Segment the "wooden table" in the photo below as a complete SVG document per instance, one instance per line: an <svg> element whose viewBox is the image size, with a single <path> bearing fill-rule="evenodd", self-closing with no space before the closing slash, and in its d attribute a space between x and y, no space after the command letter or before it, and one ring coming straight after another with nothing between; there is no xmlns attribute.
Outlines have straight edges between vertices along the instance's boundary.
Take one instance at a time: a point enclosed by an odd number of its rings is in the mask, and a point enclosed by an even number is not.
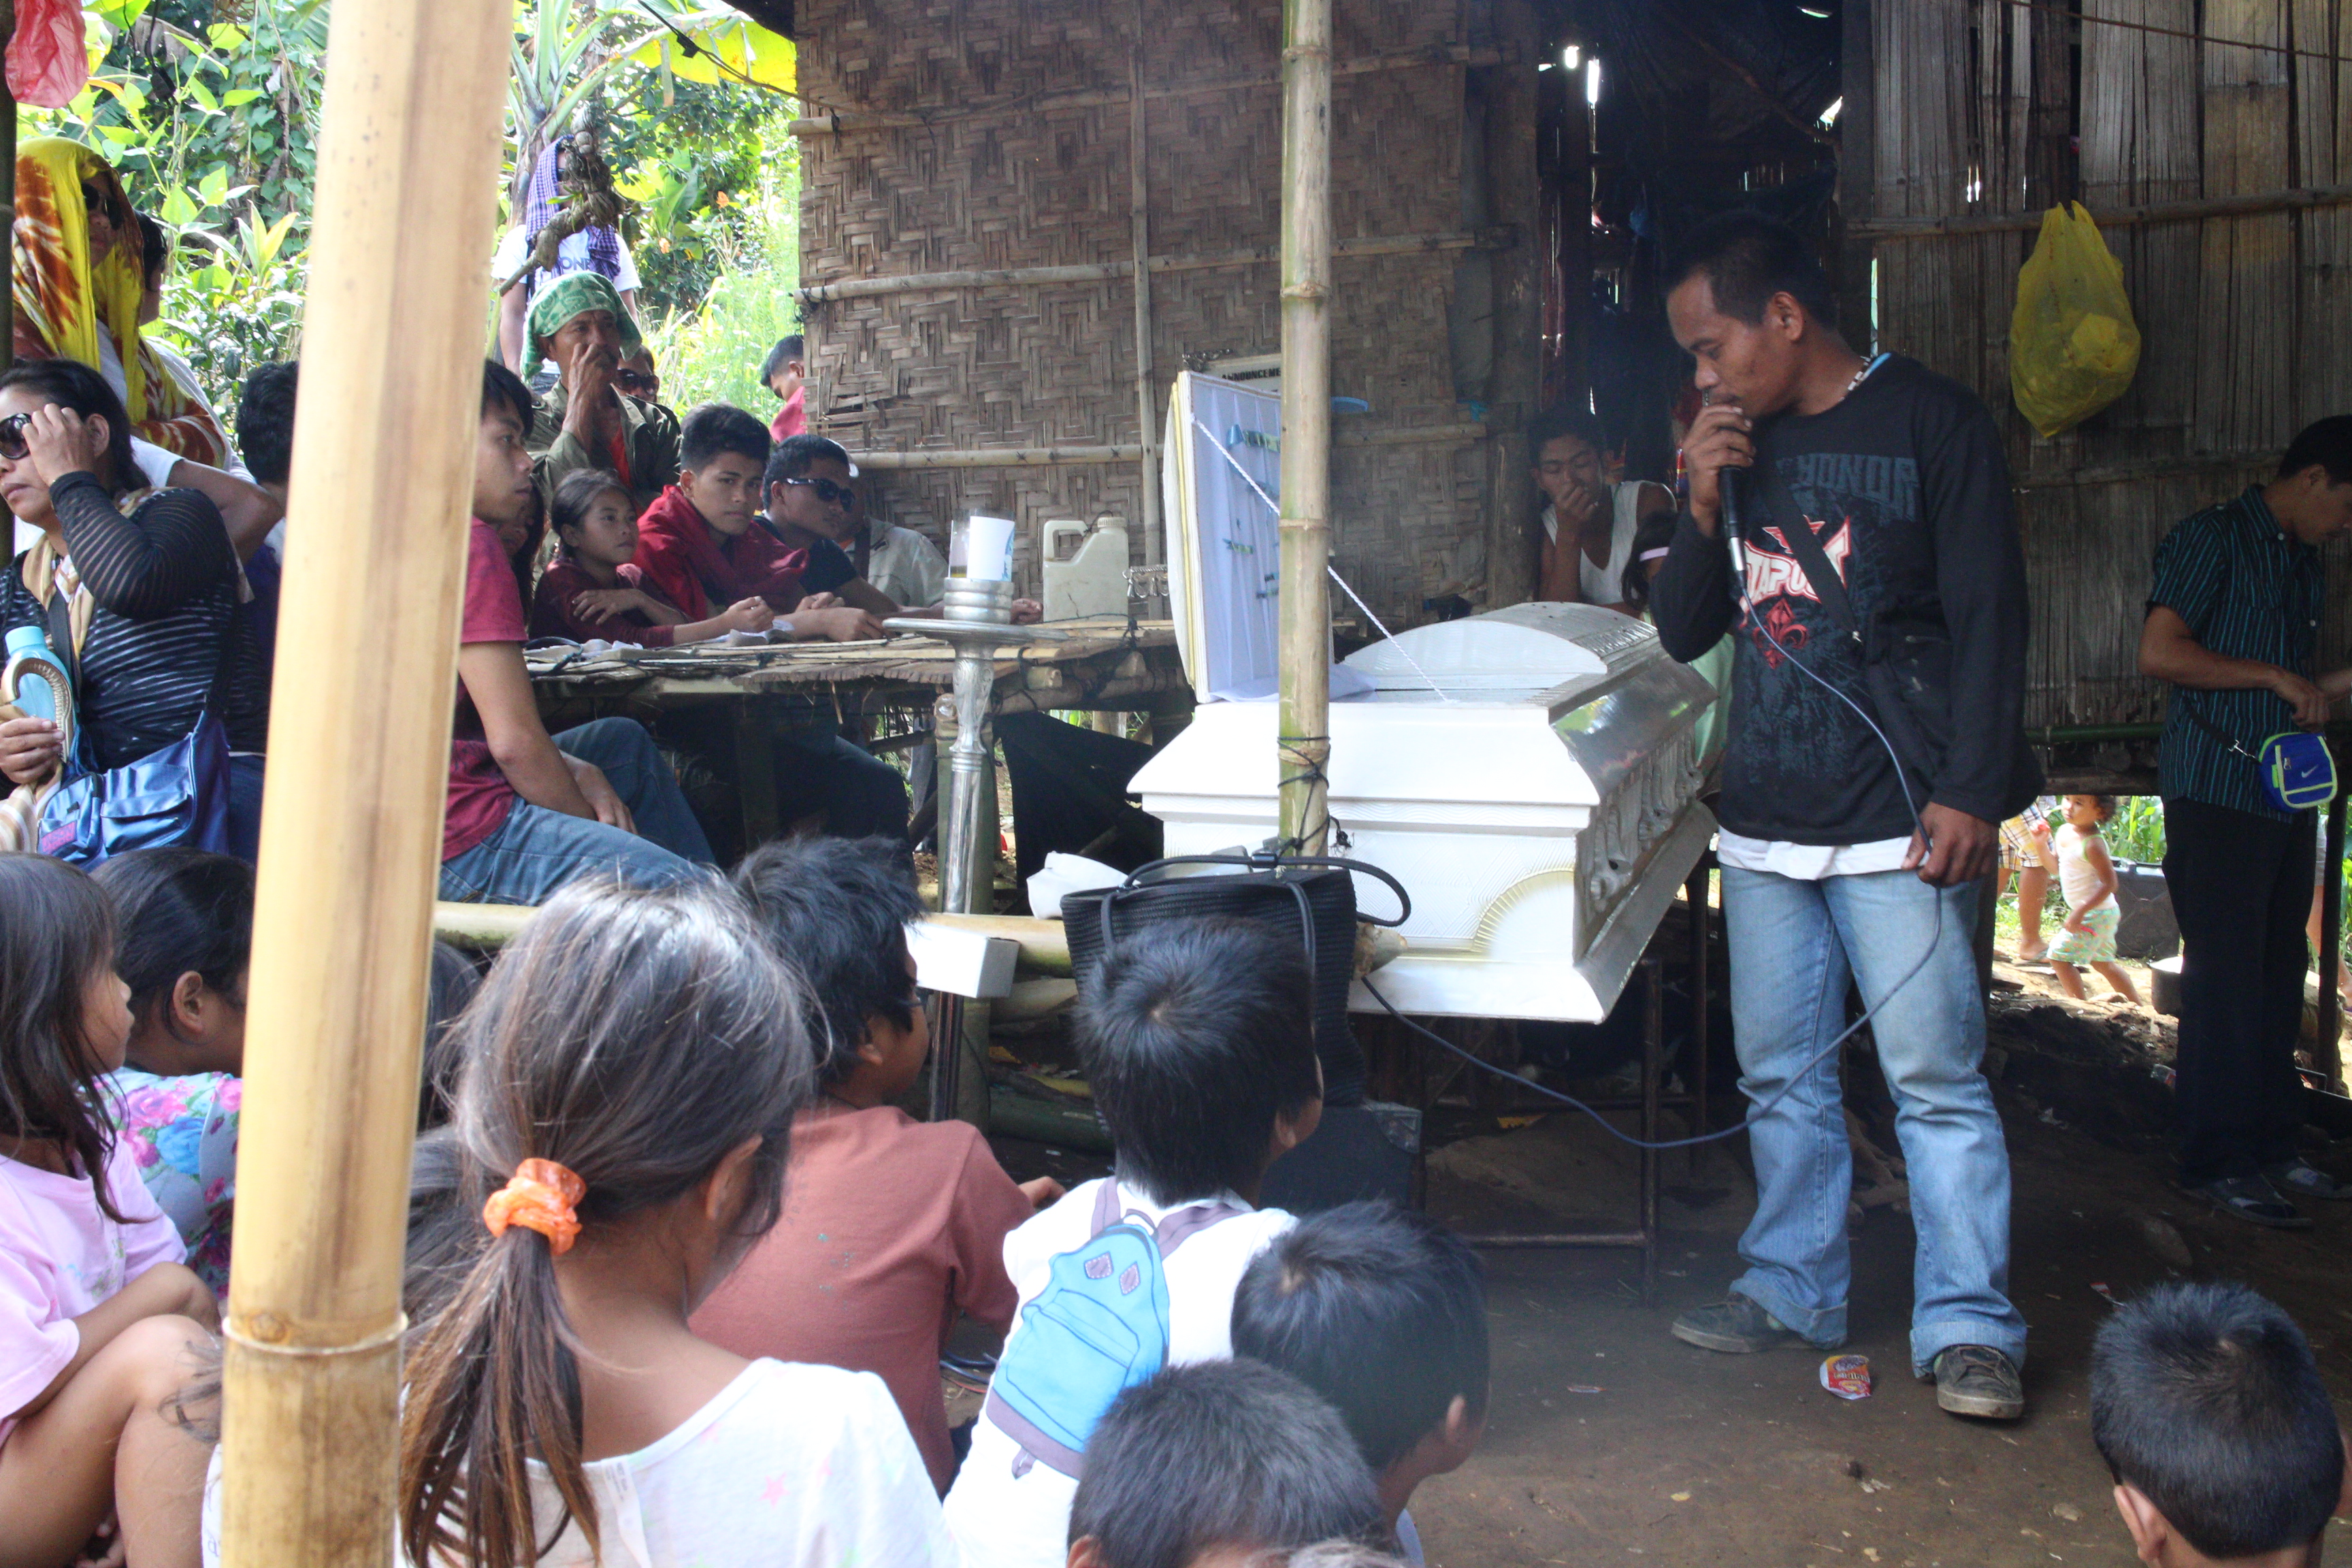
<svg viewBox="0 0 2352 1568"><path fill-rule="evenodd" d="M625 715L657 725L666 718L690 713L725 717L746 849L774 836L783 826L777 816L772 741L781 731L913 709L931 714L931 731L885 738L876 746L908 745L935 732L942 742L951 739L952 712L942 710L953 679L954 650L938 639L908 636L869 642L689 647L583 658L545 648L527 652L542 715L551 731L604 716ZM1189 714L1192 701L1169 622L1099 617L1054 623L1063 640L1008 648L997 662L991 715L1060 710L1145 712L1162 721Z"/></svg>

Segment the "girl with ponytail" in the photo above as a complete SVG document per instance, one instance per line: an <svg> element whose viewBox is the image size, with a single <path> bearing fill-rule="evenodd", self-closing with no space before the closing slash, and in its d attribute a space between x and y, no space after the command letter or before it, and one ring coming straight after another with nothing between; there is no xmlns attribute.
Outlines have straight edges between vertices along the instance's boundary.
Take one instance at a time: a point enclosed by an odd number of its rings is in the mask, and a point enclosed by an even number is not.
<svg viewBox="0 0 2352 1568"><path fill-rule="evenodd" d="M499 960L457 1026L463 1064L451 1123L461 1193L490 1191L471 1258L407 1356L399 1517L407 1561L417 1568L694 1563L924 1564L952 1560L929 1476L885 1384L873 1374L739 1357L693 1338L686 1320L779 1215L791 1121L814 1089L803 986L725 887L699 879L656 891L576 882L548 903Z"/></svg>

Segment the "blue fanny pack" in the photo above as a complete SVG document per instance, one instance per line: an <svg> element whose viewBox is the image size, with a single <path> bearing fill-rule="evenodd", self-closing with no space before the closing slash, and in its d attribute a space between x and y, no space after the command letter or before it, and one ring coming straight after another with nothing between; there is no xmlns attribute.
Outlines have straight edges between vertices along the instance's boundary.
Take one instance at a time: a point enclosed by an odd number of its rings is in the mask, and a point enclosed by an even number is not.
<svg viewBox="0 0 2352 1568"><path fill-rule="evenodd" d="M2268 803L2284 812L2297 813L2323 808L2332 801L2337 790L2337 772L2328 745L2321 734L2299 730L2275 733L2263 740L2253 752L2200 713L2184 688L2177 691L2175 700L2184 716L2238 756L2254 763L2260 785Z"/></svg>

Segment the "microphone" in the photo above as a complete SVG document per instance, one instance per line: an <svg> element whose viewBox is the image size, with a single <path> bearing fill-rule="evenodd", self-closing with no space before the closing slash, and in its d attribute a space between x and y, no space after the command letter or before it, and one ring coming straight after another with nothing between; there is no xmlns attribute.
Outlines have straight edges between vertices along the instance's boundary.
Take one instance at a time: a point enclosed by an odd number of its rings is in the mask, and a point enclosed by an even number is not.
<svg viewBox="0 0 2352 1568"><path fill-rule="evenodd" d="M1727 467L1718 470L1721 528L1726 540L1735 580L1735 595L1744 606L1747 603L1748 573L1740 512L1738 480L1742 475L1740 469Z"/></svg>

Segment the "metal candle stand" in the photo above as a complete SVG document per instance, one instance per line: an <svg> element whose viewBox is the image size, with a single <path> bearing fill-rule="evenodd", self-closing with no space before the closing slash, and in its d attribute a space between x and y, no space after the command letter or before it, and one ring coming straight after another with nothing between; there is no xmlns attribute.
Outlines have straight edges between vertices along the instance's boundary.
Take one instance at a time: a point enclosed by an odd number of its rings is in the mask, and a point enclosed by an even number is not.
<svg viewBox="0 0 2352 1568"><path fill-rule="evenodd" d="M1013 584L950 578L940 617L895 617L883 623L887 630L944 640L955 649L952 695L940 705L956 728L950 756L950 786L940 826L940 910L948 913L992 913L993 884L992 847L983 843L986 810L992 792L992 742L989 723L997 650L1011 645L1065 640L1067 634L1044 627L1012 625ZM963 998L940 992L937 996L931 1119L950 1119L956 1112L963 1053Z"/></svg>

